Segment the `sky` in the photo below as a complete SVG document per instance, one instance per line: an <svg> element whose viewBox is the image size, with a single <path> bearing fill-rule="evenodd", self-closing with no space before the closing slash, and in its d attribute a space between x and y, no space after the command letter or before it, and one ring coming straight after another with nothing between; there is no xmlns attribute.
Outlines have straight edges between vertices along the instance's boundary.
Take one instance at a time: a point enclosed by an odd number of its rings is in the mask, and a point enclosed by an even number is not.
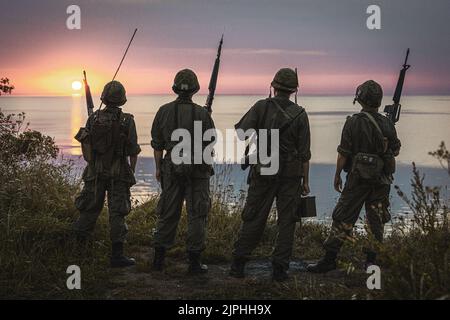
<svg viewBox="0 0 450 320"><path fill-rule="evenodd" d="M82 79L82 71L86 69L93 92L98 94L105 83L111 79L134 29L139 30L117 79L124 84L129 94L169 94L174 75L180 69L191 68L198 74L202 94L206 92L219 38L225 32L222 62L217 90L217 94L267 94L275 71L283 67L299 68L300 94L311 95L353 94L357 85L368 79L379 81L389 94L393 91L407 47L411 48L410 62L412 67L407 76L405 94L450 94L450 0L421 1L413 0L368 1L364 0L238 0L39 0L0 0L0 77L9 77L16 87L15 95L69 95L73 93L71 83ZM366 27L367 7L373 3L381 7L381 30L370 30ZM70 30L66 28L67 6L75 4L81 8L81 30Z"/></svg>

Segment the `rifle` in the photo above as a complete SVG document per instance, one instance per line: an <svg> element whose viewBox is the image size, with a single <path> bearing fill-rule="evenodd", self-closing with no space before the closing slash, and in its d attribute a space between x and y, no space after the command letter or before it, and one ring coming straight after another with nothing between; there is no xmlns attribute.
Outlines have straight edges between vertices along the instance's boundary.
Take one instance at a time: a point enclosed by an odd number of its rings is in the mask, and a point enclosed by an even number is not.
<svg viewBox="0 0 450 320"><path fill-rule="evenodd" d="M85 91L87 107L89 117L93 112L94 106L89 86L87 82L86 76L86 72L84 71L83 70L84 79ZM133 40L138 30L137 28L136 28L129 42L124 54L116 71L113 77L112 81L114 81L118 73L127 54ZM103 102L102 101L98 109L99 110L100 110L103 104Z"/></svg>
<svg viewBox="0 0 450 320"><path fill-rule="evenodd" d="M218 76L219 71L221 54L223 41L223 34L220 40L216 58L211 76L208 88L209 89L209 93L206 102L205 107L210 114L212 113L212 106L214 98L216 88L217 84Z"/></svg>
<svg viewBox="0 0 450 320"><path fill-rule="evenodd" d="M297 99L298 93L298 88L299 84L298 77L298 70L296 66L295 71L297 82L297 88L295 92L295 104L297 104L297 103L298 97Z"/></svg>
<svg viewBox="0 0 450 320"><path fill-rule="evenodd" d="M91 116L93 112L94 106L94 105L91 93L90 88L87 81L86 73L87 72L83 71L83 76L84 76L83 80L85 88L86 103L87 107L88 116Z"/></svg>
<svg viewBox="0 0 450 320"><path fill-rule="evenodd" d="M394 104L385 106L384 111L386 115L394 124L399 121L400 117L401 107L400 100L402 93L406 72L406 71L412 66L408 65L408 61L410 49L408 48L403 66L400 72L399 78L396 87L393 99Z"/></svg>

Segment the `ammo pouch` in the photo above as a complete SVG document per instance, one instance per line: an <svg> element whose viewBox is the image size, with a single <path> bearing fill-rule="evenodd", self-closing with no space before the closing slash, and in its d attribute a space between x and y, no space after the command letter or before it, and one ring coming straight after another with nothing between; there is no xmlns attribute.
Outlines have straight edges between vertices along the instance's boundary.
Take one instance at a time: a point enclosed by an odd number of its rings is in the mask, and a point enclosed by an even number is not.
<svg viewBox="0 0 450 320"><path fill-rule="evenodd" d="M89 163L89 162L93 161L93 156L90 135L89 131L85 128L80 128L78 132L74 138L79 142L80 142L82 150L82 154L85 161Z"/></svg>
<svg viewBox="0 0 450 320"><path fill-rule="evenodd" d="M363 153L357 153L352 160L352 166L351 173L364 180L369 180L373 181L378 180L383 173L384 163L383 159L379 156L375 154Z"/></svg>

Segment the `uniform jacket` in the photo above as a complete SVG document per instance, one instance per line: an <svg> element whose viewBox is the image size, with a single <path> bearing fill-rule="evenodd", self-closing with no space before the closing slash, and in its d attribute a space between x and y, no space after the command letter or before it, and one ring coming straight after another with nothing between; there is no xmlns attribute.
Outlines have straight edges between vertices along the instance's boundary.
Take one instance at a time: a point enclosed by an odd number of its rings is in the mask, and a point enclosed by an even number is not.
<svg viewBox="0 0 450 320"><path fill-rule="evenodd" d="M178 97L177 99L160 107L155 117L152 125L151 134L152 139L151 144L152 148L159 151L166 151L165 162L170 161L171 151L178 141L172 141L171 137L174 130L180 128L188 130L193 138L202 140L202 151L211 141L203 141L203 133L208 130L215 128L213 120L205 108L194 103L190 98L184 97ZM212 172L210 168L205 171L205 165L199 165L194 167L194 177L205 177L209 178ZM194 121L201 121L202 127L202 137L194 136L192 131ZM176 112L176 107L179 110ZM177 119L175 116L177 113Z"/></svg>
<svg viewBox="0 0 450 320"><path fill-rule="evenodd" d="M236 129L241 129L245 131L252 129L256 130L263 129L281 129L279 138L280 166L281 174L302 175L302 164L311 159L310 142L310 131L308 115L304 109L288 99L287 97L275 97L258 101L243 117L235 126ZM271 100L273 99L281 107L281 111Z"/></svg>
<svg viewBox="0 0 450 320"><path fill-rule="evenodd" d="M357 153L383 154L383 142L381 136L372 122L363 113L359 113L347 118L342 132L341 141L337 149L338 152L348 158L349 160L346 166L346 171L348 171L350 167L352 159ZM388 144L385 156L395 157L399 154L401 143L397 136L397 133L394 125L390 119L375 111L369 111L365 110L365 112L369 112L378 124L384 135Z"/></svg>

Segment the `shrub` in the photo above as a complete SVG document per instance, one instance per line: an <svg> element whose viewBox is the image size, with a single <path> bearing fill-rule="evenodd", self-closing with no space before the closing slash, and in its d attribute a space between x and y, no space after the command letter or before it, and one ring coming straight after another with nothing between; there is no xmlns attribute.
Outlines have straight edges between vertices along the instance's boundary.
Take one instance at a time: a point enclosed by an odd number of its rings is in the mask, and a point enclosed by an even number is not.
<svg viewBox="0 0 450 320"><path fill-rule="evenodd" d="M412 219L402 221L394 225L392 234L382 247L382 256L387 272L387 277L385 281L384 293L386 298L405 299L427 299L450 298L450 244L449 213L447 203L442 197L440 188L434 187L428 187L424 185L424 178L413 164L413 176L411 183L413 189L411 199L407 196L396 186L399 195L408 205L412 213Z"/></svg>
<svg viewBox="0 0 450 320"><path fill-rule="evenodd" d="M0 182L0 239L0 297L16 298L79 297L83 294L96 291L83 290L79 292L70 292L65 288L66 268L71 264L83 265L85 283L90 287L95 287L104 277L104 271L100 266L106 255L102 245L95 244L93 249L100 253L93 259L76 255L76 246L70 233L70 224L74 219L76 211L73 205L73 196L77 193L79 186L71 173L72 164L67 161L57 161L58 150L52 138L23 126L25 118L24 114L14 115L5 115L0 111Z"/></svg>

